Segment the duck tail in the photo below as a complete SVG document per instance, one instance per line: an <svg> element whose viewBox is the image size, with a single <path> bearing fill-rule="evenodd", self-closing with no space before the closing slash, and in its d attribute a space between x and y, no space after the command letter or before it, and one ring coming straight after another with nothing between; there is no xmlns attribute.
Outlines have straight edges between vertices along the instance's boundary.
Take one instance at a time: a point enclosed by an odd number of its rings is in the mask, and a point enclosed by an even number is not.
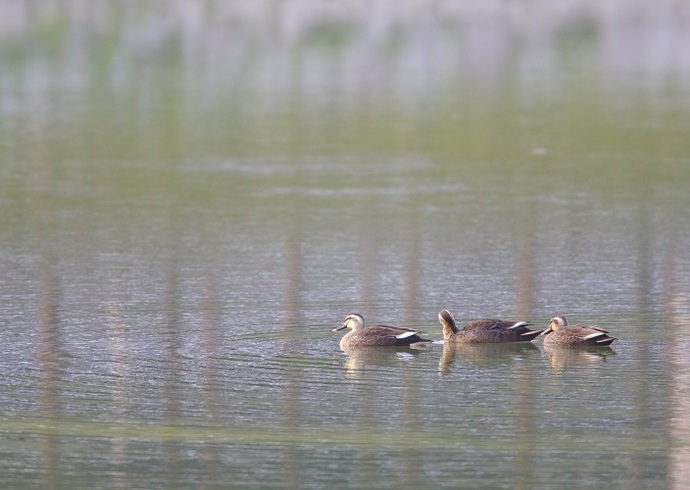
<svg viewBox="0 0 690 490"><path fill-rule="evenodd" d="M533 340L543 333L546 329L541 329L539 330L528 330L520 335L521 339L522 340L529 341Z"/></svg>

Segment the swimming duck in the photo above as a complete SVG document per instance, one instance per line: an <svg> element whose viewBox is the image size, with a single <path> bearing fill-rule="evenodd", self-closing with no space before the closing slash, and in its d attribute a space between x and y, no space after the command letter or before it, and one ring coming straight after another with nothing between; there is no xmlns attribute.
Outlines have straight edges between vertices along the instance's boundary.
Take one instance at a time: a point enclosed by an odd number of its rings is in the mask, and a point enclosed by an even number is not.
<svg viewBox="0 0 690 490"><path fill-rule="evenodd" d="M438 317L443 329L444 342L448 343L452 342L467 343L497 343L527 341L531 341L543 332L543 330L534 330L527 328L530 324L524 321L515 322L496 319L482 319L471 321L465 324L462 329L457 327L454 317L448 310L444 309L439 313Z"/></svg>
<svg viewBox="0 0 690 490"><path fill-rule="evenodd" d="M424 342L431 342L431 340L422 338L418 335L416 330L401 327L382 325L374 325L365 327L365 321L363 316L358 313L354 313L347 316L341 326L333 329L334 332L348 328L352 330L344 335L340 341L340 347L344 350L355 347L372 346L406 346L417 343Z"/></svg>
<svg viewBox="0 0 690 490"><path fill-rule="evenodd" d="M585 325L569 325L565 316L556 316L551 319L548 328L543 331L544 339L544 345L577 346L609 346L616 338L609 336L607 330L597 327Z"/></svg>

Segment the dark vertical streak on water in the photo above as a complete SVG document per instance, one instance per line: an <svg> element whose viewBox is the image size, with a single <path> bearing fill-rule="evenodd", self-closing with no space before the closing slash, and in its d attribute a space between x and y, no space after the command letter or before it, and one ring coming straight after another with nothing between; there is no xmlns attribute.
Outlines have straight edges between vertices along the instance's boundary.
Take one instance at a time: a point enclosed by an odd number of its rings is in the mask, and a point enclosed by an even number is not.
<svg viewBox="0 0 690 490"><path fill-rule="evenodd" d="M40 277L40 295L39 299L40 317L40 345L36 352L41 379L40 388L40 396L41 416L49 425L60 422L60 394L58 388L60 382L62 367L62 352L59 315L60 287L54 268L54 258L49 248L53 245L46 235L45 249L41 257L38 273ZM58 436L51 434L43 436L43 473L44 482L47 488L56 488L56 484L59 480L60 458L60 444Z"/></svg>
<svg viewBox="0 0 690 490"><path fill-rule="evenodd" d="M360 300L357 312L364 315L367 324L382 323L381 319L374 319L370 313L376 309L370 299L376 297L376 272L377 272L375 251L378 238L375 228L375 224L370 221L370 214L362 208L371 205L366 197L362 197L358 201L347 203L351 213L356 213L353 222L359 225L351 230L350 236L356 235L357 240L353 242L353 246L357 247L357 256L360 262L355 279ZM360 215L365 218L361 220L355 218ZM349 311L345 314L353 313L355 311Z"/></svg>
<svg viewBox="0 0 690 490"><path fill-rule="evenodd" d="M189 328L182 323L181 312L183 307L182 296L183 281L182 260L185 254L181 239L183 235L182 225L186 223L181 212L185 203L181 197L180 184L174 172L173 176L168 184L171 188L171 200L167 204L166 241L170 256L164 256L161 262L166 269L164 276L164 317L160 338L166 356L161 363L163 371L163 383L162 390L164 394L163 417L166 425L171 428L175 428L182 417L181 403L182 385L181 369L183 365L181 357L184 336L189 334ZM180 463L184 447L173 438L171 441L163 439L162 448L164 465L163 472L166 488L180 488Z"/></svg>
<svg viewBox="0 0 690 490"><path fill-rule="evenodd" d="M49 426L60 423L62 398L59 389L64 368L64 355L60 316L61 303L63 299L63 290L58 271L57 257L54 251L61 227L60 219L49 198L48 203L42 202L35 205L32 217L37 234L39 256L36 271L38 291L36 301L39 312L39 341L35 347L35 354L39 371L38 402L41 420ZM57 488L60 475L61 444L58 436L49 432L42 436L41 472L44 486L48 488ZM36 170L35 185L44 192L52 193L59 190L53 177L53 170L47 160L43 141L41 137L31 149L31 164Z"/></svg>
<svg viewBox="0 0 690 490"><path fill-rule="evenodd" d="M514 372L505 374L514 378L513 388L514 392L513 405L514 409L513 420L515 439L513 445L515 452L512 463L514 480L516 489L528 489L532 487L531 483L534 479L534 473L536 466L535 456L533 452L536 430L535 418L539 412L537 404L537 394L533 372L523 364L518 364Z"/></svg>
<svg viewBox="0 0 690 490"><path fill-rule="evenodd" d="M201 321L201 371L200 376L201 384L199 388L201 409L204 415L205 420L212 428L221 425L222 415L222 394L220 389L225 376L217 371L222 368L217 360L221 357L223 347L221 339L225 338L221 331L222 318L221 309L221 295L219 289L219 266L208 268L204 287L205 297L202 302ZM210 443L202 445L200 449L204 463L203 469L210 482L219 482L222 471L220 445ZM209 237L213 242L209 247L212 251L207 259L219 264L223 263L214 238Z"/></svg>
<svg viewBox="0 0 690 490"><path fill-rule="evenodd" d="M406 324L413 324L419 320L418 316L421 304L419 304L420 292L419 281L421 269L420 264L421 255L420 242L419 207L420 205L417 198L417 193L414 188L410 187L406 189L405 204L404 202L406 221L403 237L404 241L402 262L404 265L405 277L405 299L404 320Z"/></svg>
<svg viewBox="0 0 690 490"><path fill-rule="evenodd" d="M288 356L296 355L302 347L294 339L295 329L299 328L303 320L301 315L302 307L301 301L304 263L303 250L304 236L302 232L304 217L300 211L302 208L297 200L289 209L290 216L286 219L290 222L285 244L285 260L284 265L287 278L284 291L285 303L284 307L287 315L282 327L286 340L283 344L282 352ZM289 430L299 432L300 428L300 423L304 415L299 407L304 395L301 388L305 386L303 368L295 363L291 363L287 373L284 396L278 398L282 406L278 411L283 413L282 425ZM299 446L295 444L286 444L284 448L284 461L282 467L287 477L287 484L289 488L300 488L303 483L300 477L303 473Z"/></svg>
<svg viewBox="0 0 690 490"><path fill-rule="evenodd" d="M405 321L408 325L418 321L418 316L420 309L419 299L420 255L420 246L419 205L414 188L407 188L404 202L406 221L403 236L402 261L405 268ZM421 425L422 419L426 414L419 414L419 407L423 405L420 393L420 381L415 370L409 370L409 372L403 371L404 378L403 407L403 419L401 423L409 427L417 427ZM401 485L410 488L421 488L420 475L418 468L417 456L413 447L406 447L401 452ZM425 334L424 338L429 338L429 334Z"/></svg>
<svg viewBox="0 0 690 490"><path fill-rule="evenodd" d="M638 201L633 207L634 219L636 223L635 232L631 237L635 243L637 262L630 265L636 269L636 294L638 303L635 309L640 313L643 320L636 323L637 337L644 340L635 345L635 358L641 372L647 371L651 378L662 377L667 371L668 365L666 359L658 357L659 340L663 341L663 332L658 340L648 334L647 318L655 317L657 312L653 311L655 303L654 275L655 271L653 241L656 235L650 213L654 202L651 178L647 177L639 180L634 189ZM642 440L658 431L668 430L666 424L660 425L659 421L666 418L662 411L666 410L667 405L664 401L669 395L666 383L649 383L638 377L634 392L635 400L634 404L638 412L635 419L637 437ZM645 462L649 455L642 451L637 451L633 457L632 475L633 481L644 481ZM638 200L641 195L651 196L651 200ZM654 329L659 336L659 329Z"/></svg>
<svg viewBox="0 0 690 490"><path fill-rule="evenodd" d="M537 212L534 199L525 199L521 196L517 196L517 201L516 205L517 213L512 232L514 237L515 245L516 275L513 286L515 290L515 312L518 319L529 321L534 309L534 296L537 286L536 282L537 278L535 263L536 237L536 221Z"/></svg>
<svg viewBox="0 0 690 490"><path fill-rule="evenodd" d="M518 188L508 205L512 205L510 212L513 217L512 227L501 239L510 240L513 244L512 258L515 262L515 273L512 283L514 294L514 313L517 320L533 321L534 297L537 286L537 275L535 258L537 226L536 219L538 215L536 207L537 201L529 195L531 187L516 179ZM513 379L512 387L513 393L512 412L514 437L513 445L514 451L512 462L513 481L516 489L530 489L534 474L534 459L535 417L538 412L537 406L538 394L535 386L534 373L524 364L516 362L515 369L504 373L506 377ZM541 328L538 324L533 328Z"/></svg>

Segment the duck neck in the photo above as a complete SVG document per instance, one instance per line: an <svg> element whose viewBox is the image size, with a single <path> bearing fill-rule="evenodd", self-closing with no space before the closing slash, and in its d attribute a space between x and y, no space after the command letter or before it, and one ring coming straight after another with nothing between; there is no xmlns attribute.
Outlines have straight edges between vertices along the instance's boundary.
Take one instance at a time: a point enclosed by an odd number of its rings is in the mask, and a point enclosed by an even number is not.
<svg viewBox="0 0 690 490"><path fill-rule="evenodd" d="M444 338L449 338L455 336L459 331L459 330L456 325L447 323L443 323L443 332Z"/></svg>

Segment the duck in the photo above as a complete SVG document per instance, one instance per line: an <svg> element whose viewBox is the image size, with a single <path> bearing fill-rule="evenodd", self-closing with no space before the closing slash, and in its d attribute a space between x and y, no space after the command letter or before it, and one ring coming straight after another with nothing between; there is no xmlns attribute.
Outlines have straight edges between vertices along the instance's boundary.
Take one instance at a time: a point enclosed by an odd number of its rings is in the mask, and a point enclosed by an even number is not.
<svg viewBox="0 0 690 490"><path fill-rule="evenodd" d="M419 343L427 343L432 341L419 336L417 330L401 327L385 325L377 325L365 326L365 321L363 316L358 313L353 313L345 317L342 325L333 329L333 331L338 331L349 328L350 330L340 341L340 349L345 350L360 347L406 346Z"/></svg>
<svg viewBox="0 0 690 490"><path fill-rule="evenodd" d="M609 346L616 338L610 336L607 330L597 327L582 324L570 325L565 316L555 316L550 320L549 327L542 332L545 346Z"/></svg>
<svg viewBox="0 0 690 490"><path fill-rule="evenodd" d="M541 334L543 330L533 330L529 328L530 323L523 321L516 322L490 318L474 320L465 324L462 329L458 328L454 317L450 311L444 309L439 313L438 317L443 329L444 343L498 343L531 341Z"/></svg>

